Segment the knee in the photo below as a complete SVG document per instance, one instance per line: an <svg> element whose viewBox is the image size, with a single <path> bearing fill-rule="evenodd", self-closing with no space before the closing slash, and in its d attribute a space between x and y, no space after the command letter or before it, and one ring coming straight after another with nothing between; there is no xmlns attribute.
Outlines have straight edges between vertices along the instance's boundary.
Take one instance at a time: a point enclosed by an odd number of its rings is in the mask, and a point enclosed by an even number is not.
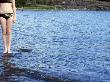
<svg viewBox="0 0 110 82"><path fill-rule="evenodd" d="M11 30L7 30L6 34L9 35L11 35Z"/></svg>
<svg viewBox="0 0 110 82"><path fill-rule="evenodd" d="M3 31L2 34L5 35L7 34L6 31Z"/></svg>

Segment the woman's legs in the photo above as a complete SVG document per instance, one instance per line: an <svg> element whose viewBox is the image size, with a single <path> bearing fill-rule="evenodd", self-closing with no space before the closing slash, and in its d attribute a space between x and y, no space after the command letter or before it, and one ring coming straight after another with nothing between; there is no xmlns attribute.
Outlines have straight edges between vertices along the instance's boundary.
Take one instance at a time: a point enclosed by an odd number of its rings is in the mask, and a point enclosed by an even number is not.
<svg viewBox="0 0 110 82"><path fill-rule="evenodd" d="M2 17L0 17L0 19L2 30L2 37L3 41L4 51L3 53L7 53L7 44L6 37L7 39L6 30L6 19Z"/></svg>
<svg viewBox="0 0 110 82"><path fill-rule="evenodd" d="M6 22L6 26L7 38L7 47L8 53L11 53L11 42L12 32L11 28L12 30L12 17L11 17L7 19Z"/></svg>

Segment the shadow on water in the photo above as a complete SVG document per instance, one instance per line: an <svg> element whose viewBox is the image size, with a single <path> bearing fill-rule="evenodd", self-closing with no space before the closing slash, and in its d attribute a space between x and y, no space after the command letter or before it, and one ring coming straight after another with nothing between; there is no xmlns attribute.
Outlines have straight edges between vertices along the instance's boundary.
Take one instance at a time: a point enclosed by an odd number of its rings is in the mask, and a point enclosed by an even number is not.
<svg viewBox="0 0 110 82"><path fill-rule="evenodd" d="M1 60L2 65L0 65L0 71L2 68L2 72L0 72L0 82L80 82L78 81L73 80L75 81L71 80L73 81L65 81L60 79L56 77L49 76L44 73L40 73L42 72L27 69L23 69L15 67L15 65L14 65L9 62L12 57L15 57L11 54L3 54L2 58L1 56L0 58L0 62Z"/></svg>

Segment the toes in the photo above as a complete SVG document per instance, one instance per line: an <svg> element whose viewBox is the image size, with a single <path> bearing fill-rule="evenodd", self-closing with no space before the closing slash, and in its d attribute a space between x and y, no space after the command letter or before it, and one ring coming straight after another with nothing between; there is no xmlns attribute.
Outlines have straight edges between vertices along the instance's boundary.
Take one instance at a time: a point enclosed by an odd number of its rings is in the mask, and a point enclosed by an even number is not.
<svg viewBox="0 0 110 82"><path fill-rule="evenodd" d="M5 53L7 53L7 51L2 52Z"/></svg>
<svg viewBox="0 0 110 82"><path fill-rule="evenodd" d="M12 53L11 50L8 50L8 53Z"/></svg>

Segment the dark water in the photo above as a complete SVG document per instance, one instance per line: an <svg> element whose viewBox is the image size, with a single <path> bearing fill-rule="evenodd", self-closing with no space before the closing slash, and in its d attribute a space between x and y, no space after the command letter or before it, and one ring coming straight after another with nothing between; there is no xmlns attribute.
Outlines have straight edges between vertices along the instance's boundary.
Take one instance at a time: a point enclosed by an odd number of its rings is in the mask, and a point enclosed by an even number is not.
<svg viewBox="0 0 110 82"><path fill-rule="evenodd" d="M1 82L110 82L110 28L110 12L108 11L54 11L23 11L23 12L19 10L17 12L17 23L13 25L12 48L13 52L10 56L6 56L2 54L2 45L0 45L0 53L1 51L0 59L1 63L0 64L0 78ZM1 38L0 40L1 44L2 44Z"/></svg>

